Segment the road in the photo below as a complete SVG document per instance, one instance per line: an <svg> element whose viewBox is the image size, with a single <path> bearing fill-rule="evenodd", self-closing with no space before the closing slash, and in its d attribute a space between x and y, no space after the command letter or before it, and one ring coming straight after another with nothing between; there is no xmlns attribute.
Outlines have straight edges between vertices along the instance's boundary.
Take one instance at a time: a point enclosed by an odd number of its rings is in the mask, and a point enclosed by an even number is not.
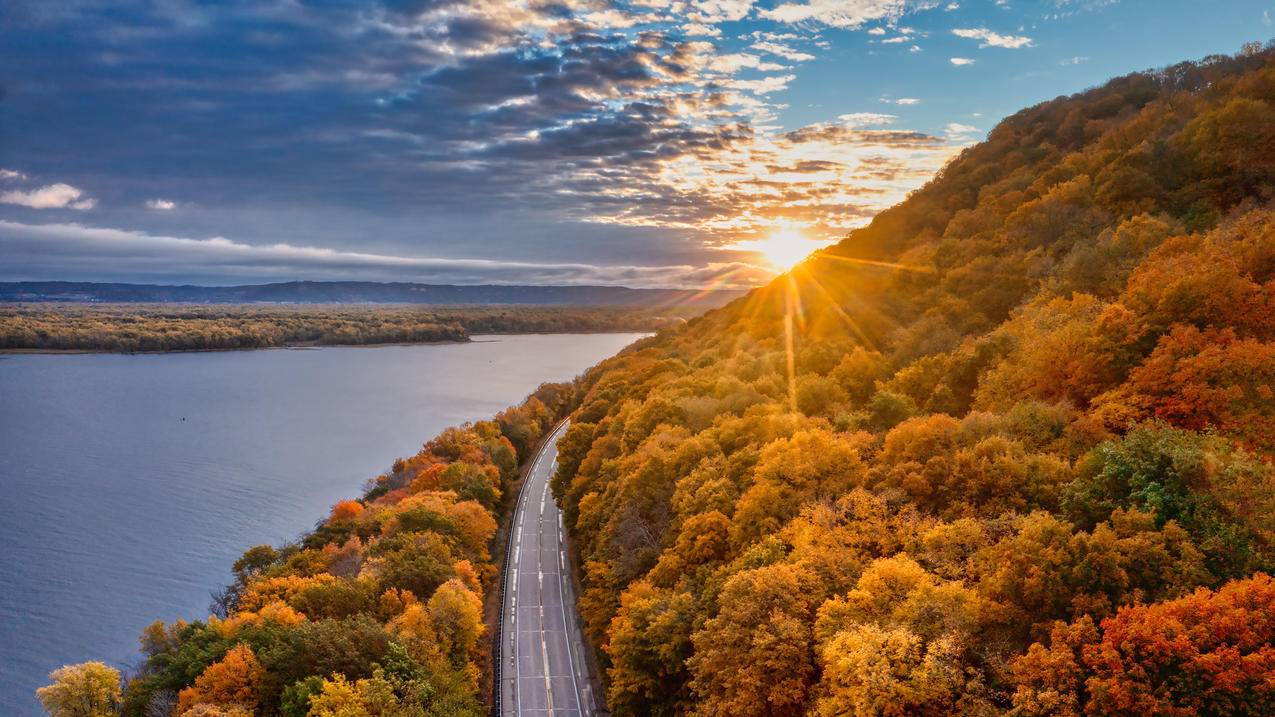
<svg viewBox="0 0 1275 717"><path fill-rule="evenodd" d="M570 577L566 572L567 558L560 511L547 484L556 466L556 443L568 425L564 422L548 439L533 463L520 493L513 521L512 543L507 564L500 641L500 715L531 715L549 717L591 716L597 713L576 612L576 603Z"/></svg>

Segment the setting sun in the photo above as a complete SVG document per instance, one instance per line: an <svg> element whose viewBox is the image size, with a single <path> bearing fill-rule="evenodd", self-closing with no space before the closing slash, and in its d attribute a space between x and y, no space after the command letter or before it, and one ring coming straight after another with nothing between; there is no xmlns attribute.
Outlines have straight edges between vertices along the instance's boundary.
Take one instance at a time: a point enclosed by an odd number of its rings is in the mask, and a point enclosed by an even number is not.
<svg viewBox="0 0 1275 717"><path fill-rule="evenodd" d="M827 242L809 239L796 229L784 228L776 231L766 238L741 242L731 247L739 250L756 252L762 255L766 261L779 271L788 271L798 264L815 251L827 246Z"/></svg>

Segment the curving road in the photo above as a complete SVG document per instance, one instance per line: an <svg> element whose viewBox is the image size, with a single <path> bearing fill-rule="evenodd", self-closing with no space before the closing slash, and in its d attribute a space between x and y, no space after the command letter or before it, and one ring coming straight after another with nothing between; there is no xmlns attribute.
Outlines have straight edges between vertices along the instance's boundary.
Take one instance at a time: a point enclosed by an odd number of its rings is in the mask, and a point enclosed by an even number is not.
<svg viewBox="0 0 1275 717"><path fill-rule="evenodd" d="M566 573L567 558L560 512L547 483L556 466L556 444L566 427L565 421L546 441L530 470L517 501L505 577L500 641L500 715L585 717L597 713L576 612L576 603L570 578Z"/></svg>

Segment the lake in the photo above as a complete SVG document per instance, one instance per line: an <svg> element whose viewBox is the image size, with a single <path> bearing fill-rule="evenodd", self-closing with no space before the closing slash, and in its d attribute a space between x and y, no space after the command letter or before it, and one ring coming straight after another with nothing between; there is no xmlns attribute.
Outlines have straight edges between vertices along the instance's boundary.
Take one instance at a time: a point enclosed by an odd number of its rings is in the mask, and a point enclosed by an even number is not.
<svg viewBox="0 0 1275 717"><path fill-rule="evenodd" d="M487 417L519 401L544 381L568 380L640 337L635 334L482 336L467 344L141 355L20 355L0 357L0 716L25 717L43 714L33 693L58 666L96 658L123 668L138 662L138 632L155 619L204 618L212 590L230 581L230 565L248 546L289 541L313 526L337 500L358 495L363 484L448 426Z"/></svg>

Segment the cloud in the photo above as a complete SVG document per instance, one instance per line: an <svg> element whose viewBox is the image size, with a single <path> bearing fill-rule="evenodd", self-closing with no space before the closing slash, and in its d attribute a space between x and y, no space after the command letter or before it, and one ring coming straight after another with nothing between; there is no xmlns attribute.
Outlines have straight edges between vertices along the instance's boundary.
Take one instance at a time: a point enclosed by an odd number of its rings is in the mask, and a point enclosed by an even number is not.
<svg viewBox="0 0 1275 717"><path fill-rule="evenodd" d="M952 141L967 141L971 135L976 134L982 130L974 126L961 123L953 122L947 124L945 128L945 136Z"/></svg>
<svg viewBox="0 0 1275 717"><path fill-rule="evenodd" d="M712 70L726 74L734 74L742 69L751 69L761 71L776 71L788 69L786 65L765 61L754 55L747 53L734 53L716 56L709 66Z"/></svg>
<svg viewBox="0 0 1275 717"><path fill-rule="evenodd" d="M1032 38L1024 36L1004 35L994 32L986 28L960 28L951 30L953 34L961 38L981 40L979 48L995 47L1012 49L1030 47L1034 44Z"/></svg>
<svg viewBox="0 0 1275 717"><path fill-rule="evenodd" d="M690 16L700 22L717 23L744 20L753 5L753 0L699 0L691 5ZM644 4L655 6L660 4L659 0L645 0Z"/></svg>
<svg viewBox="0 0 1275 717"><path fill-rule="evenodd" d="M724 81L723 84L734 89L743 90L758 94L767 94L786 89L788 84L797 77L790 74L779 76L773 76L752 80L733 79Z"/></svg>
<svg viewBox="0 0 1275 717"><path fill-rule="evenodd" d="M917 98L899 98L894 100L893 99L893 103L898 105L909 106L921 104L921 100Z"/></svg>
<svg viewBox="0 0 1275 717"><path fill-rule="evenodd" d="M799 23L814 22L834 27L857 28L868 22L882 20L896 20L907 12L928 5L920 0L808 0L804 2L789 2L780 4L769 10L760 10L760 16L785 23Z"/></svg>
<svg viewBox="0 0 1275 717"><path fill-rule="evenodd" d="M838 119L847 126L852 127L864 127L885 125L892 124L897 118L896 116L882 113L861 112L839 115Z"/></svg>
<svg viewBox="0 0 1275 717"><path fill-rule="evenodd" d="M700 23L690 23L682 26L683 33L689 36L695 36L718 37L722 34L720 28L713 25L708 25Z"/></svg>
<svg viewBox="0 0 1275 717"><path fill-rule="evenodd" d="M1072 66L1081 64L1088 61L1089 57L1079 56L1076 56L1059 61L1060 66Z"/></svg>
<svg viewBox="0 0 1275 717"><path fill-rule="evenodd" d="M767 41L760 41L753 44L751 47L759 51L776 55L795 62L807 61L815 59L814 55L796 50L780 43Z"/></svg>
<svg viewBox="0 0 1275 717"><path fill-rule="evenodd" d="M27 179L27 177L24 173L14 170L0 168L0 181L21 180Z"/></svg>
<svg viewBox="0 0 1275 717"><path fill-rule="evenodd" d="M84 196L83 190L64 183L55 183L27 191L15 190L0 193L0 203L12 204L37 209L53 209L66 208L78 210L87 210L95 207L98 200Z"/></svg>
<svg viewBox="0 0 1275 717"><path fill-rule="evenodd" d="M966 66L975 64L975 60L969 58L957 57L951 57L949 61L952 65L957 66Z"/></svg>
<svg viewBox="0 0 1275 717"><path fill-rule="evenodd" d="M31 42L16 43L11 74L44 78L48 105L40 114L63 123L13 140L13 166L75 166L82 176L114 180L110 220L119 226L196 236L235 235L254 248L267 237L295 248L314 243L355 250L371 236L386 257L446 256L461 235L477 256L579 258L589 266L629 265L708 266L710 248L753 237L779 222L803 227L823 240L860 225L931 177L959 148L947 137L894 128L892 115L857 113L803 127L783 126L784 90L829 41L816 26L859 27L868 22L890 24L890 35L911 36L895 20L935 4L930 0L782 0L768 11L748 0L676 0L512 2L501 0L363 0L356 2L188 5L172 1L146 4L58 4L41 22L9 31L33 33ZM93 102L127 111L83 112L81 96L57 87L91 87ZM750 31L722 40L723 24L748 18ZM201 199L169 214L169 192ZM55 41L68 62L50 64L46 48ZM102 151L102 137L120 138L119 151ZM768 12L785 25L752 25ZM556 228L565 226L578 237L569 247ZM80 194L65 205L87 207L95 200ZM274 260L257 249L242 255ZM16 126L35 127L29 114Z"/></svg>
<svg viewBox="0 0 1275 717"><path fill-rule="evenodd" d="M36 277L101 276L100 266L128 267L120 278L144 279L151 276L256 280L301 279L393 280L460 283L614 285L662 287L698 287L714 281L726 286L752 286L769 279L774 273L746 262L713 262L703 266L679 265L648 266L577 263L550 263L404 256L348 251L283 243L254 245L219 237L195 239L72 224L27 224L0 219L0 265L25 267L20 275L0 270L0 278L13 279Z"/></svg>

